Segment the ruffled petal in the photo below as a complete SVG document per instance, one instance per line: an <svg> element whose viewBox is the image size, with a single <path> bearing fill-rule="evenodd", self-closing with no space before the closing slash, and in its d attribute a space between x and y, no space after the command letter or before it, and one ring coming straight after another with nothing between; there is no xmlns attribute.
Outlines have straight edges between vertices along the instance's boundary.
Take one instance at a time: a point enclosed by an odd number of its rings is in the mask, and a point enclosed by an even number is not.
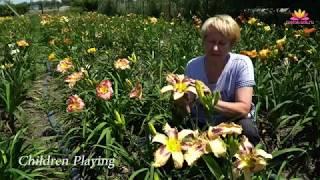
<svg viewBox="0 0 320 180"><path fill-rule="evenodd" d="M152 142L156 142L160 143L164 145L167 144L168 138L166 135L159 133L157 134L153 137Z"/></svg>
<svg viewBox="0 0 320 180"><path fill-rule="evenodd" d="M165 93L165 92L174 90L174 87L171 85L166 85L168 86L164 86L160 91L161 93Z"/></svg>
<svg viewBox="0 0 320 180"><path fill-rule="evenodd" d="M179 169L182 168L184 160L184 157L181 151L177 151L179 152L174 152L173 151L172 156L174 163L175 168Z"/></svg>
<svg viewBox="0 0 320 180"><path fill-rule="evenodd" d="M184 96L184 93L182 92L174 92L173 99L176 100Z"/></svg>
<svg viewBox="0 0 320 180"><path fill-rule="evenodd" d="M263 150L261 149L256 149L256 154L264 158L271 159L272 159L272 155L270 154L269 154Z"/></svg>
<svg viewBox="0 0 320 180"><path fill-rule="evenodd" d="M193 135L194 136L196 132L192 130L186 129L181 130L178 134L178 140L180 141L186 137L186 136Z"/></svg>
<svg viewBox="0 0 320 180"><path fill-rule="evenodd" d="M187 152L184 154L184 158L188 164L190 166L204 154L204 153L201 149L197 148L195 147L197 146L192 146L194 147L189 148Z"/></svg>
<svg viewBox="0 0 320 180"><path fill-rule="evenodd" d="M162 145L154 154L155 162L153 164L154 167L160 167L166 164L166 163L170 157L171 153L166 149L166 146Z"/></svg>
<svg viewBox="0 0 320 180"><path fill-rule="evenodd" d="M186 91L190 92L196 95L197 95L197 92L195 87L191 86L189 86Z"/></svg>
<svg viewBox="0 0 320 180"><path fill-rule="evenodd" d="M209 143L211 150L214 154L215 156L219 158L220 157L224 156L226 153L226 145L222 139L221 138L217 138L213 140L208 141L210 142Z"/></svg>

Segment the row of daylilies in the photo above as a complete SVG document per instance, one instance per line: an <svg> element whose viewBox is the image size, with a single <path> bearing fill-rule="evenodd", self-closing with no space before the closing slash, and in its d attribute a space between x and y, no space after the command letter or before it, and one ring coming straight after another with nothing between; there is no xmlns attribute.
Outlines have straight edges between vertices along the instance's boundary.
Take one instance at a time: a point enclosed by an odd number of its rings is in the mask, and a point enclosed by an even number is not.
<svg viewBox="0 0 320 180"><path fill-rule="evenodd" d="M158 167L165 165L171 155L173 158L175 168L183 168L184 159L189 166L193 165L202 155L212 153L218 158L225 157L231 160L234 156L236 159L233 164L237 171L243 170L242 171L247 174L259 171L265 168L266 164L266 159L271 159L272 155L267 153L263 150L259 149L255 149L245 136L241 136L241 141L236 148L227 143L226 139L230 136L233 136L236 144L238 141L237 137L242 133L242 127L232 122L230 123L222 123L214 127L210 126L208 131L200 132L197 130L184 129L179 132L176 128L171 128L169 124L165 124L163 129L166 135L160 133L154 132L155 135L152 141L162 144L156 152L154 153L155 159L153 166ZM169 84L161 89L161 93L169 91L173 91L173 100L177 100L183 97L186 93L190 93L199 98L200 103L210 111L214 106L219 98L219 96L212 95L211 91L205 84L200 81L191 79L183 75L169 74L166 79Z"/></svg>
<svg viewBox="0 0 320 180"><path fill-rule="evenodd" d="M179 132L176 128L172 128L169 124L165 124L163 130L166 135L158 133L153 137L152 142L156 142L161 144L154 154L155 160L152 166L159 167L164 166L172 155L174 163L174 168L182 168L185 160L189 166L193 165L202 155L212 153L215 157L232 159L234 156L236 159L233 164L237 171L242 171L245 173L254 173L263 170L267 164L266 159L271 159L272 155L267 153L261 149L257 149L249 142L247 137L241 136L240 144L237 139L242 131L241 126L232 122L230 123L222 123L214 127L210 126L208 131L200 132L197 130L184 129ZM235 141L238 145L235 149L226 142L227 137L233 136ZM231 154L230 152L235 152L235 154Z"/></svg>
<svg viewBox="0 0 320 180"><path fill-rule="evenodd" d="M96 86L96 93L97 97L103 100L111 100L113 93L112 82L109 80L101 80ZM85 102L76 94L69 97L67 101L67 112L79 112L83 110L85 106ZM83 79L88 76L88 72L85 68L81 68L80 72L74 72L67 76L64 81L69 84L68 85L71 90L76 84L79 80ZM69 72L73 70L74 66L70 57L66 57L58 63L57 68L56 66L56 71L64 74ZM114 62L115 69L120 70L130 69L130 61L125 58L120 58ZM129 94L129 98L133 98L140 99L142 98L142 85L138 81ZM48 56L48 60L52 61L56 59L55 55L56 54L52 53ZM90 54L95 53L96 49L94 48L90 48L86 51ZM92 83L94 82L87 79ZM129 84L132 86L131 81Z"/></svg>

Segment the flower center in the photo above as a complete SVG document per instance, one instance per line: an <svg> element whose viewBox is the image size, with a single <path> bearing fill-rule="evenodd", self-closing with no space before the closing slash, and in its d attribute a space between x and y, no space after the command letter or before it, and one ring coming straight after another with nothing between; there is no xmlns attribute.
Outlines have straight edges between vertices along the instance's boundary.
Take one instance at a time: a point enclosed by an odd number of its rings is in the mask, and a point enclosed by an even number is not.
<svg viewBox="0 0 320 180"><path fill-rule="evenodd" d="M105 94L106 93L108 92L108 88L105 86L101 87L99 88L101 89L99 89L101 93Z"/></svg>
<svg viewBox="0 0 320 180"><path fill-rule="evenodd" d="M179 82L175 84L175 87L176 91L181 92L185 92L185 91L187 88L187 84L185 83Z"/></svg>
<svg viewBox="0 0 320 180"><path fill-rule="evenodd" d="M169 138L168 142L167 143L167 147L170 152L177 152L181 151L181 146L180 141L177 140L179 139L173 138Z"/></svg>

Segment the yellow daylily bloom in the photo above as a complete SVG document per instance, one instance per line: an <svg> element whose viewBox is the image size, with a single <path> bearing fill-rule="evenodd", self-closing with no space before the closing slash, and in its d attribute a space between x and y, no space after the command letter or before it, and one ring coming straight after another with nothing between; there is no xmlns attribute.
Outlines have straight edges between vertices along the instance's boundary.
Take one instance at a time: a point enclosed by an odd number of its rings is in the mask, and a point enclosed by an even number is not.
<svg viewBox="0 0 320 180"><path fill-rule="evenodd" d="M56 55L53 51L53 53L49 54L48 59L50 61L52 61L56 59Z"/></svg>
<svg viewBox="0 0 320 180"><path fill-rule="evenodd" d="M285 35L282 39L278 39L276 42L277 46L277 48L282 49L283 49L283 47L286 42L286 37Z"/></svg>
<svg viewBox="0 0 320 180"><path fill-rule="evenodd" d="M96 52L96 48L89 48L87 51L88 54L94 54Z"/></svg>
<svg viewBox="0 0 320 180"><path fill-rule="evenodd" d="M19 47L24 47L29 46L29 43L25 40L21 40L16 42Z"/></svg>
<svg viewBox="0 0 320 180"><path fill-rule="evenodd" d="M176 128L171 128L169 124L167 123L164 127L164 131L166 135L159 133L156 134L153 139L152 142L157 142L161 144L162 144L156 152L154 153L155 161L153 164L154 167L160 167L166 164L166 163L171 156L174 162L174 167L178 169L178 168L182 168L184 160L183 154L182 151L182 141L186 136L191 135L195 132L194 131L185 129L179 132Z"/></svg>
<svg viewBox="0 0 320 180"><path fill-rule="evenodd" d="M191 79L187 78L184 75L168 74L166 80L171 84L164 87L159 91L162 93L164 93L168 91L172 91L174 92L173 96L174 100L176 100L184 96L185 93L190 92L196 95L197 95L196 89L195 89L193 81Z"/></svg>
<svg viewBox="0 0 320 180"><path fill-rule="evenodd" d="M262 59L264 59L268 58L271 52L269 49L264 49L260 50L258 54L260 55L258 56Z"/></svg>
<svg viewBox="0 0 320 180"><path fill-rule="evenodd" d="M240 51L240 54L243 54L249 56L250 58L254 58L257 57L257 52L255 48L254 50L248 51L249 50L244 50Z"/></svg>
<svg viewBox="0 0 320 180"><path fill-rule="evenodd" d="M248 24L252 24L251 25L256 23L257 21L257 19L253 17L248 20Z"/></svg>

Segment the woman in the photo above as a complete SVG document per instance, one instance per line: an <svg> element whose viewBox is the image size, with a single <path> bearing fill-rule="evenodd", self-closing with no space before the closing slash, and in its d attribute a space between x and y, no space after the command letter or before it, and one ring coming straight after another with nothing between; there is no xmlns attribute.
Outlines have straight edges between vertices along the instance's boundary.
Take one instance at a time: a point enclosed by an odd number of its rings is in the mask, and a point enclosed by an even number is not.
<svg viewBox="0 0 320 180"><path fill-rule="evenodd" d="M212 91L217 90L221 92L221 98L216 105L215 108L218 114L208 121L209 125L216 125L222 122L233 121L243 126L243 134L247 136L252 143L256 145L260 140L257 128L254 121L253 116L250 112L254 112L254 107L252 103L253 87L255 85L253 65L249 57L243 55L232 53L230 52L232 48L240 39L240 28L233 18L227 15L217 15L206 20L201 29L201 33L205 52L205 56L196 57L188 62L185 73L189 78L200 80L206 84ZM207 121L204 110L200 104L201 103L195 102L192 108L191 114L193 118L197 120L200 126L206 125ZM185 107L185 103L190 104L194 101L194 98L189 95L183 97L179 104Z"/></svg>

